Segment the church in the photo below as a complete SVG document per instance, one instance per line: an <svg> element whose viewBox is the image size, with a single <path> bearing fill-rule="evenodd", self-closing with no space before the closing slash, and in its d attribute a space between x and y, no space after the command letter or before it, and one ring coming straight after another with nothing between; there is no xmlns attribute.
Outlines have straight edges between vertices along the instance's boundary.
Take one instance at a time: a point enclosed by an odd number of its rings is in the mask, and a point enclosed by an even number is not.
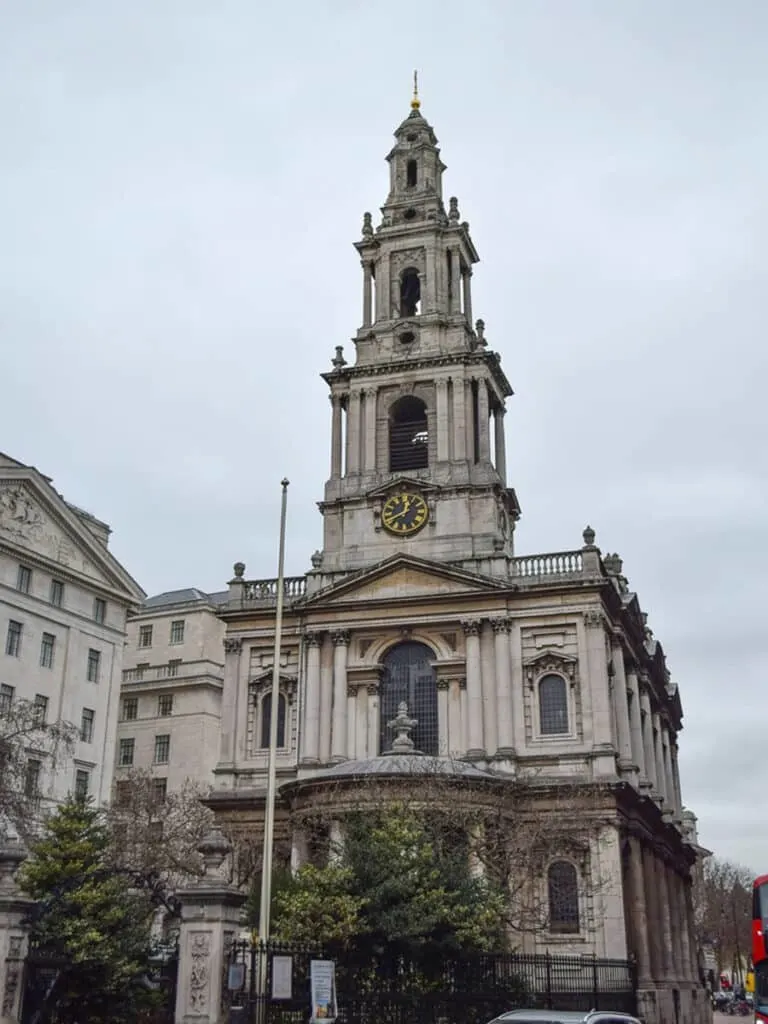
<svg viewBox="0 0 768 1024"><path fill-rule="evenodd" d="M498 354L488 348L483 320L472 318L472 276L479 257L456 198L443 199L443 165L436 136L415 96L389 153L389 190L378 225L366 212L356 247L362 267L362 318L349 359L339 345L324 377L331 405L329 474L322 499L323 543L305 576L287 578L277 708L271 706L277 579L250 579L239 562L219 612L226 625L220 751L210 803L225 828L261 842L271 714L277 714L277 834L295 867L314 854L299 821L308 807L338 803L338 829L343 832L343 803L356 783L408 778L417 786L427 763L439 773L444 765L479 791L529 782L534 819L557 815L567 794L579 794L573 817L582 819L579 842L563 835L540 855L538 886L546 913L514 939L521 950L636 959L640 1010L648 1021L706 1019L693 924L691 874L696 858L695 818L683 806L677 762L682 710L678 688L615 555L602 554L589 525L569 550L525 556L514 551L520 503L506 476L505 405L513 393Z"/></svg>

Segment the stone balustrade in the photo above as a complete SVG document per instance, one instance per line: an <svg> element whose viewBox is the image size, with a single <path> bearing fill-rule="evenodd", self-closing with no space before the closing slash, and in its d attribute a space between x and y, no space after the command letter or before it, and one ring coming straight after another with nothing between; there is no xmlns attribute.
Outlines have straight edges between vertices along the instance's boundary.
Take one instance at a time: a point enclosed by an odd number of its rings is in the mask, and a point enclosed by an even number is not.
<svg viewBox="0 0 768 1024"><path fill-rule="evenodd" d="M582 550L573 550L560 552L529 555L517 557L512 560L512 567L511 576L517 582L559 579L576 579L584 576L584 562Z"/></svg>

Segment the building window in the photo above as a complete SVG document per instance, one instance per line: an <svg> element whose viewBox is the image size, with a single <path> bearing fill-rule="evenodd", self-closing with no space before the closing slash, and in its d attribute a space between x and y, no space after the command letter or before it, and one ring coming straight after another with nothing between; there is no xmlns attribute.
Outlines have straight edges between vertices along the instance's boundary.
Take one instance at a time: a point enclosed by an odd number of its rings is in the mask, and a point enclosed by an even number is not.
<svg viewBox="0 0 768 1024"><path fill-rule="evenodd" d="M52 669L54 664L55 636L49 633L43 633L41 641L40 665L45 668Z"/></svg>
<svg viewBox="0 0 768 1024"><path fill-rule="evenodd" d="M174 677L178 676L180 667L182 663L182 659L174 659L168 662L167 675L170 677Z"/></svg>
<svg viewBox="0 0 768 1024"><path fill-rule="evenodd" d="M561 676L553 674L543 676L538 685L540 734L546 736L568 734L569 730L568 713L568 697L566 680Z"/></svg>
<svg viewBox="0 0 768 1024"><path fill-rule="evenodd" d="M87 663L87 680L90 682L98 682L99 680L101 661L101 653L94 649L89 649Z"/></svg>
<svg viewBox="0 0 768 1024"><path fill-rule="evenodd" d="M412 159L407 161L406 170L406 181L407 187L412 188L417 185L418 177L418 165L416 159Z"/></svg>
<svg viewBox="0 0 768 1024"><path fill-rule="evenodd" d="M419 273L417 269L410 267L403 271L400 282L400 318L416 317L420 313L421 289Z"/></svg>
<svg viewBox="0 0 768 1024"><path fill-rule="evenodd" d="M80 740L85 743L91 743L93 739L94 713L93 709L84 708L82 712L81 719Z"/></svg>
<svg viewBox="0 0 768 1024"><path fill-rule="evenodd" d="M170 629L170 644L178 644L183 643L184 639L185 625L185 620L176 620L171 622Z"/></svg>
<svg viewBox="0 0 768 1024"><path fill-rule="evenodd" d="M139 629L139 633L138 644L139 648L148 648L152 646L153 629L152 625L142 625Z"/></svg>
<svg viewBox="0 0 768 1024"><path fill-rule="evenodd" d="M155 736L154 764L167 764L169 761L170 747L170 734L164 734Z"/></svg>
<svg viewBox="0 0 768 1024"><path fill-rule="evenodd" d="M152 797L156 802L160 803L165 801L167 794L167 778L156 778L152 780L151 792Z"/></svg>
<svg viewBox="0 0 768 1024"><path fill-rule="evenodd" d="M93 615L95 622L101 624L105 623L107 606L105 600L98 598L94 599Z"/></svg>
<svg viewBox="0 0 768 1024"><path fill-rule="evenodd" d="M6 655L14 657L19 657L20 653L22 634L22 623L13 620L9 621L6 643Z"/></svg>
<svg viewBox="0 0 768 1024"><path fill-rule="evenodd" d="M36 693L33 706L34 722L35 726L41 728L46 725L47 715L49 700L47 696Z"/></svg>
<svg viewBox="0 0 768 1024"><path fill-rule="evenodd" d="M568 934L579 933L579 909L578 876L575 866L567 861L556 861L550 865L548 872L549 931L555 933Z"/></svg>
<svg viewBox="0 0 768 1024"><path fill-rule="evenodd" d="M41 761L36 759L28 759L26 764L24 784L24 792L27 797L33 799L39 798L40 794L40 786L42 767Z"/></svg>
<svg viewBox="0 0 768 1024"><path fill-rule="evenodd" d="M426 645L415 642L406 642L397 645L389 650L384 659L380 695L380 750L383 754L391 749L395 734L388 724L396 717L399 703L406 702L409 717L418 721L411 735L416 750L436 757L439 752L437 686L434 668L435 653Z"/></svg>
<svg viewBox="0 0 768 1024"><path fill-rule="evenodd" d="M29 594L31 586L32 576L32 570L24 565L19 566L17 577L17 590L25 594Z"/></svg>
<svg viewBox="0 0 768 1024"><path fill-rule="evenodd" d="M260 702L261 714L260 749L268 749L270 744L271 714L271 707L272 693L267 693ZM277 748L284 748L286 744L286 720L287 702L284 694L278 693Z"/></svg>
<svg viewBox="0 0 768 1024"><path fill-rule="evenodd" d="M119 765L125 767L134 765L134 756L135 742L134 738L122 738L119 743Z"/></svg>
<svg viewBox="0 0 768 1024"><path fill-rule="evenodd" d="M171 715L173 710L173 694L164 694L159 696L158 701L158 715L161 717L166 717Z"/></svg>
<svg viewBox="0 0 768 1024"><path fill-rule="evenodd" d="M428 423L426 406L419 398L407 396L394 403L390 410L389 421L389 466L391 471L411 470L428 467Z"/></svg>
<svg viewBox="0 0 768 1024"><path fill-rule="evenodd" d="M87 770L77 769L75 775L74 797L80 801L85 801L89 795L90 774Z"/></svg>
<svg viewBox="0 0 768 1024"><path fill-rule="evenodd" d="M51 581L50 592L50 603L54 606L61 607L63 603L64 591L64 583L55 579Z"/></svg>
<svg viewBox="0 0 768 1024"><path fill-rule="evenodd" d="M137 719L138 705L138 698L134 697L128 697L123 699L122 704L122 719L125 721L131 721Z"/></svg>
<svg viewBox="0 0 768 1024"><path fill-rule="evenodd" d="M0 717L7 717L10 713L15 693L15 688L7 684L0 684Z"/></svg>

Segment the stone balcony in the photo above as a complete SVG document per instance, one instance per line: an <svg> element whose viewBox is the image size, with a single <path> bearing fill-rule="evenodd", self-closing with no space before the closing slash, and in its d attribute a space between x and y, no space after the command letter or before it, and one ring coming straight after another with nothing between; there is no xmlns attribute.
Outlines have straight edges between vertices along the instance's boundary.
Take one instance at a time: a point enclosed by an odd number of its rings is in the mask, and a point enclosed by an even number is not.
<svg viewBox="0 0 768 1024"><path fill-rule="evenodd" d="M206 660L199 660L176 663L172 661L157 665L143 665L123 670L122 677L123 684L139 684L166 683L170 681L188 681L192 679L211 678L219 680L223 679L223 665Z"/></svg>

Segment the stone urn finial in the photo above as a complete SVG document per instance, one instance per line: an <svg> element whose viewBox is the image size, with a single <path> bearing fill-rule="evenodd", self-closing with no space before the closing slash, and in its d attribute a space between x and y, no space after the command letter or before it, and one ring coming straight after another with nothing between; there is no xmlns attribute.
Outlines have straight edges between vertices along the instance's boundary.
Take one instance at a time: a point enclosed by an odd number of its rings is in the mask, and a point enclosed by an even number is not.
<svg viewBox="0 0 768 1024"><path fill-rule="evenodd" d="M313 570L318 570L321 568L323 561L323 554L318 550L316 550L311 557L311 562Z"/></svg>
<svg viewBox="0 0 768 1024"><path fill-rule="evenodd" d="M27 850L19 839L2 835L0 839L0 893L14 894L19 890L15 881L15 876L20 866L28 856Z"/></svg>
<svg viewBox="0 0 768 1024"><path fill-rule="evenodd" d="M587 525L582 534L585 548L590 548L594 547L594 544L596 535L594 529L589 525Z"/></svg>
<svg viewBox="0 0 768 1024"><path fill-rule="evenodd" d="M410 753L415 751L415 746L411 734L418 722L409 716L407 703L403 701L399 703L396 717L388 723L388 727L394 730L396 734L391 747L391 753Z"/></svg>
<svg viewBox="0 0 768 1024"><path fill-rule="evenodd" d="M234 564L233 568L234 574L234 578L238 580L242 580L246 568L245 563L239 561Z"/></svg>
<svg viewBox="0 0 768 1024"><path fill-rule="evenodd" d="M374 233L372 222L372 217L370 212L365 212L363 216L362 236L365 238L371 238Z"/></svg>
<svg viewBox="0 0 768 1024"><path fill-rule="evenodd" d="M460 217L458 206L458 199L455 197L450 197L449 202L449 221L452 223L459 223Z"/></svg>
<svg viewBox="0 0 768 1024"><path fill-rule="evenodd" d="M332 360L332 364L337 371L347 364L343 354L343 346L337 345L335 348L335 356Z"/></svg>
<svg viewBox="0 0 768 1024"><path fill-rule="evenodd" d="M231 843L218 827L213 827L202 839L197 848L203 859L205 880L223 879L224 874L224 863L232 848Z"/></svg>

